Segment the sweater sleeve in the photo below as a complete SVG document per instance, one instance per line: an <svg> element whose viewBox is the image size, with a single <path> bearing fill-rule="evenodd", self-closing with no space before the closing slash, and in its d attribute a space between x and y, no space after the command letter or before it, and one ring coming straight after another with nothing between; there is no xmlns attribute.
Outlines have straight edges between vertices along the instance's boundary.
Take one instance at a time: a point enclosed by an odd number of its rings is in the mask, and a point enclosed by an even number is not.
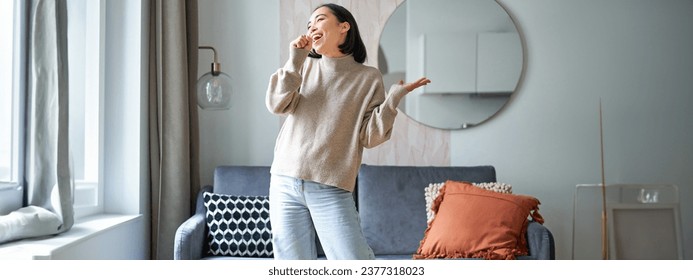
<svg viewBox="0 0 693 280"><path fill-rule="evenodd" d="M308 51L303 49L291 48L290 53L290 57L284 67L279 69L271 76L266 95L266 106L271 113L280 115L289 114L293 112L297 105L299 100L299 91L302 81L301 73L303 64L308 56Z"/></svg>
<svg viewBox="0 0 693 280"><path fill-rule="evenodd" d="M379 86L369 102L367 111L363 120L360 131L360 140L362 145L366 148L372 148L381 144L390 139L395 118L397 114L397 107L402 97L408 93L406 89L401 85L396 84L391 86L389 93L385 93L381 81Z"/></svg>

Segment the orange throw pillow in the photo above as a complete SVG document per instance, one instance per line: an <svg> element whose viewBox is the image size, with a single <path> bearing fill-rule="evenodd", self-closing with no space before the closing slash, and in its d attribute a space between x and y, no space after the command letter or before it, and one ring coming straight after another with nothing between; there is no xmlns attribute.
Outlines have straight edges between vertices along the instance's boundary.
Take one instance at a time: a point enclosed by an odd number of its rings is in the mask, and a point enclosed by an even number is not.
<svg viewBox="0 0 693 280"><path fill-rule="evenodd" d="M413 259L452 258L513 259L517 256L529 254L525 238L529 215L536 221L543 224L543 219L538 212L539 199L529 196L499 193L479 188L467 182L458 182L448 180L432 206L436 216L426 229L424 237Z"/></svg>

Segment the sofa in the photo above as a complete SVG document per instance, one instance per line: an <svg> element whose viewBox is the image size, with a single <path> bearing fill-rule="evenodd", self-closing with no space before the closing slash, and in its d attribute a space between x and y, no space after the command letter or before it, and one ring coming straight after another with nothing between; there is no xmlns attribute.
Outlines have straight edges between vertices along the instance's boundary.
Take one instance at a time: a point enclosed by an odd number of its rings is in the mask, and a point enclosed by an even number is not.
<svg viewBox="0 0 693 280"><path fill-rule="evenodd" d="M427 227L426 203L423 189L431 184L448 180L472 182L496 182L496 174L494 166L456 166L452 167L416 166L381 166L363 164L359 170L354 194L363 232L377 259L411 259L419 247ZM174 259L179 260L216 259L250 259L243 257L210 255L207 237L208 229L205 218L206 210L203 199L203 193L208 192L220 194L253 196L267 196L269 192L270 174L268 166L220 166L215 169L213 186L204 186L198 194L196 208L193 215L179 226L175 234L174 249ZM553 236L547 227L535 221L528 221L526 231L526 242L529 255L516 257L521 260L546 260L555 259L555 248ZM318 257L324 259L320 246L318 246Z"/></svg>

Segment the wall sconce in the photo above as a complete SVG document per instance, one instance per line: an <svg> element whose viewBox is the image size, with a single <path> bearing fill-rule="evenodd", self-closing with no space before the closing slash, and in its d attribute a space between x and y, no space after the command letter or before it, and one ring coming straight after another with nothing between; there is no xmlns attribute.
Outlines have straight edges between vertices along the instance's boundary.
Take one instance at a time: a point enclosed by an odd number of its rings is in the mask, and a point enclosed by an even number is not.
<svg viewBox="0 0 693 280"><path fill-rule="evenodd" d="M198 49L211 49L214 55L214 59L211 65L211 71L200 77L197 82L197 98L198 106L206 110L225 110L230 108L230 99L232 91L231 80L230 76L225 73L221 72L220 64L217 59L217 54L215 49L210 46L199 46Z"/></svg>

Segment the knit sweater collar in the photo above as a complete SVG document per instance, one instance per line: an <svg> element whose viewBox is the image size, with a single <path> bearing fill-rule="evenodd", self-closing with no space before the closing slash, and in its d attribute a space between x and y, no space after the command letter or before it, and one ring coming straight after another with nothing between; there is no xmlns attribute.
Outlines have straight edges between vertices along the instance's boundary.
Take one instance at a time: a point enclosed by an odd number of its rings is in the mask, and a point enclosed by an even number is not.
<svg viewBox="0 0 693 280"><path fill-rule="evenodd" d="M333 58L322 56L319 60L320 65L325 69L330 70L336 71L340 71L347 70L352 68L359 63L354 60L353 55L349 54L342 57L337 58Z"/></svg>

